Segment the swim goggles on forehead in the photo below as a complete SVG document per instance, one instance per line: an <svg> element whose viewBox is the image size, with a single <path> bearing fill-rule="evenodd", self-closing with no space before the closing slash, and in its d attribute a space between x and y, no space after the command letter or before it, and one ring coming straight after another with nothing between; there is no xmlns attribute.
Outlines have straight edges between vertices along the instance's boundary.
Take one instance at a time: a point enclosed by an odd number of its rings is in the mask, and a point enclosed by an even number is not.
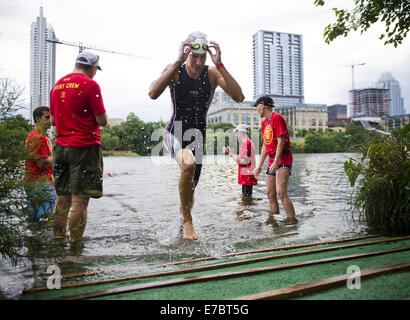
<svg viewBox="0 0 410 320"><path fill-rule="evenodd" d="M191 48L195 50L197 50L201 48L201 44L197 43L195 43L191 45ZM202 48L205 50L208 50L208 45L206 44L202 44Z"/></svg>

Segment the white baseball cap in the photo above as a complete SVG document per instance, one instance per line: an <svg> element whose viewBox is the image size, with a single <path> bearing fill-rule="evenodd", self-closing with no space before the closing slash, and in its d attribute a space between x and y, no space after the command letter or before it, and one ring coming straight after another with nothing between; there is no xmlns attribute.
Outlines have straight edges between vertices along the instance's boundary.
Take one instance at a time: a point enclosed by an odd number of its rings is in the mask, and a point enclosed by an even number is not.
<svg viewBox="0 0 410 320"><path fill-rule="evenodd" d="M234 131L239 131L247 133L248 126L244 124L239 124Z"/></svg>
<svg viewBox="0 0 410 320"><path fill-rule="evenodd" d="M80 52L76 59L76 63L93 66L99 68L97 69L101 70L101 68L99 65L99 56L94 54L95 53L85 51L81 51L83 52ZM81 58L83 58L83 60L78 60Z"/></svg>

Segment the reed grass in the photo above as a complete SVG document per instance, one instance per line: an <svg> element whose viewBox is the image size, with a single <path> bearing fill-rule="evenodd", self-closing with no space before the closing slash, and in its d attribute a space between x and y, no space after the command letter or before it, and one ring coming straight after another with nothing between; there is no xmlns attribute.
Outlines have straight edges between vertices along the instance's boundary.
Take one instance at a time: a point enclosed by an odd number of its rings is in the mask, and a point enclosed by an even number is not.
<svg viewBox="0 0 410 320"><path fill-rule="evenodd" d="M386 234L410 234L410 122L406 127L394 131L389 135L377 135L366 141L358 148L359 152L358 157L352 157L344 163L344 170L350 181L352 187L354 187L351 199L354 215L358 214L359 220L366 224L370 232L374 232Z"/></svg>

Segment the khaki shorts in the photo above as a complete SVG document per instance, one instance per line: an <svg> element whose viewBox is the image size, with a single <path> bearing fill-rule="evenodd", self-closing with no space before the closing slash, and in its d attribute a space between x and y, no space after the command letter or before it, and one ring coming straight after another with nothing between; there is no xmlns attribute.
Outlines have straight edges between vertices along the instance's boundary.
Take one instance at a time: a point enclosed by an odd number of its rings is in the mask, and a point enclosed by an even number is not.
<svg viewBox="0 0 410 320"><path fill-rule="evenodd" d="M102 197L102 190L103 162L101 146L97 145L86 148L64 147L56 144L54 148L53 174L55 179L55 187L57 195L76 194L80 194L88 196L92 198L98 198Z"/></svg>

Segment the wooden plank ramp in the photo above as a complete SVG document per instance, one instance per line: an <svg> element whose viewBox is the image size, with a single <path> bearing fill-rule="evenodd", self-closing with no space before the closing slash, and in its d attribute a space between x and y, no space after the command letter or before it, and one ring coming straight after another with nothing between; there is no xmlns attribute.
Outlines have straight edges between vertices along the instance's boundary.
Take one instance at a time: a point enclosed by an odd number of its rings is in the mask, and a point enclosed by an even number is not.
<svg viewBox="0 0 410 320"><path fill-rule="evenodd" d="M345 285L351 274L345 274L338 276L329 278L311 282L300 284L293 286L265 292L235 298L231 300L278 300L294 298L318 292ZM360 274L360 279L366 279L396 272L410 272L410 261L405 263L379 268L362 271Z"/></svg>
<svg viewBox="0 0 410 320"><path fill-rule="evenodd" d="M260 262L271 260L294 257L299 256L339 250L358 247L395 242L410 239L410 236L403 236L405 237L400 237L371 241L336 246L309 250L287 253L272 255L256 258L246 259L230 262L220 263L212 265L181 269L163 272L145 274L133 276L102 280L63 285L60 289L74 288L97 285L134 280L158 277L182 274L212 270L215 270L225 268ZM23 292L27 293L32 293L36 292L47 291L48 287L42 287L38 288L28 289Z"/></svg>
<svg viewBox="0 0 410 320"><path fill-rule="evenodd" d="M228 272L224 272L215 274L180 278L153 282L141 284L131 285L87 293L60 297L55 300L68 300L87 299L134 292L142 290L172 286L197 282L212 281L236 277L246 276L275 271L320 264L329 263L335 263L341 261L356 259L406 251L410 250L410 246L378 251L328 258L277 265L265 267L253 268Z"/></svg>
<svg viewBox="0 0 410 320"><path fill-rule="evenodd" d="M60 278L73 278L90 276L109 273L135 271L143 269L149 269L190 264L207 261L219 260L244 255L290 250L305 248L310 247L327 245L357 241L378 237L381 235L368 235L366 236L351 238L344 238L336 240L310 243L278 247L259 249L231 253L218 256L205 257L193 259L189 259L160 264L149 264L147 265L129 268L115 268L111 269L90 271L78 273L63 274ZM62 259L60 260L53 261L53 263L62 263L66 261ZM42 276L43 279L47 279L48 276ZM98 256L98 258L102 258L102 256Z"/></svg>

